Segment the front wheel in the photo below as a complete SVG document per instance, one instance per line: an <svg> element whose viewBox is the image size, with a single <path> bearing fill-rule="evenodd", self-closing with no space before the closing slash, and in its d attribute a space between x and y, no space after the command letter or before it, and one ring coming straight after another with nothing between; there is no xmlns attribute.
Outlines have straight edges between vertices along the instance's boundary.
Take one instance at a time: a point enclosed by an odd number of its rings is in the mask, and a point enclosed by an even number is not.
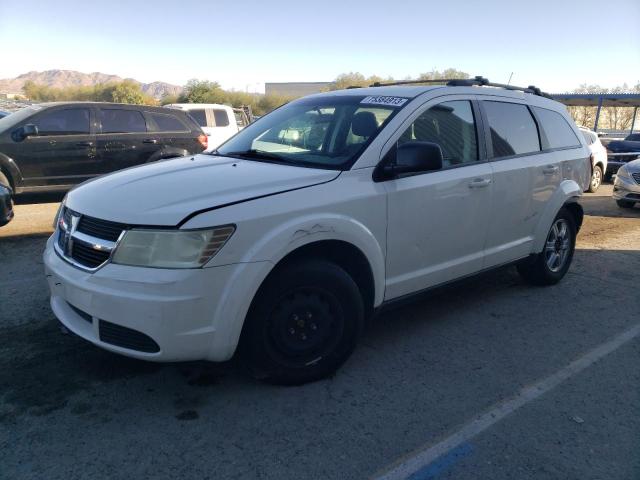
<svg viewBox="0 0 640 480"><path fill-rule="evenodd" d="M629 209L633 208L635 204L635 202L624 200L616 200L617 205L622 208Z"/></svg>
<svg viewBox="0 0 640 480"><path fill-rule="evenodd" d="M305 260L281 267L269 276L253 301L244 327L240 344L240 357L255 377L270 383L286 385L302 384L323 378L333 373L350 355L354 349L364 321L364 304L358 286L349 274L336 264L322 260Z"/></svg>
<svg viewBox="0 0 640 480"><path fill-rule="evenodd" d="M597 191L601 184L603 179L603 174L602 169L599 165L594 166L592 175L588 190L588 192L593 193Z"/></svg>
<svg viewBox="0 0 640 480"><path fill-rule="evenodd" d="M567 209L562 208L554 220L547 236L544 247L542 252L527 259L517 266L518 272L528 282L535 285L550 285L558 283L564 276L569 268L574 254L577 228L573 215Z"/></svg>

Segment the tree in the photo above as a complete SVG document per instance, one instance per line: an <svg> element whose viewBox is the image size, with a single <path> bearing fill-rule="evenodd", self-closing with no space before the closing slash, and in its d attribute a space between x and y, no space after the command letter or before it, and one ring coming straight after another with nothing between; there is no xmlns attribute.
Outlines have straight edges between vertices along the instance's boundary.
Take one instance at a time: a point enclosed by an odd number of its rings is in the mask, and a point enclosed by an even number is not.
<svg viewBox="0 0 640 480"><path fill-rule="evenodd" d="M140 85L129 80L124 81L116 84L114 84L111 94L112 101L116 103L137 104L143 104L148 102L141 90Z"/></svg>
<svg viewBox="0 0 640 480"><path fill-rule="evenodd" d="M183 92L179 97L179 101L182 103L223 103L225 100L225 93L217 82L203 81L195 79L191 79L186 85Z"/></svg>

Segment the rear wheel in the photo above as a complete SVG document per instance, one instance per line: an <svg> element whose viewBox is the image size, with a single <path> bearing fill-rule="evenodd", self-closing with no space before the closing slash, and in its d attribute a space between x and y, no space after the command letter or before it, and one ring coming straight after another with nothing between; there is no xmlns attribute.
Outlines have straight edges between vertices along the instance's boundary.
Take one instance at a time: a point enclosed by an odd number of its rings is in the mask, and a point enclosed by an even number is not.
<svg viewBox="0 0 640 480"><path fill-rule="evenodd" d="M535 285L550 285L558 283L564 276L568 270L571 263L575 247L576 234L577 230L575 220L571 212L563 207L556 217L548 233L542 253L533 256L519 264L517 268L522 277L528 282Z"/></svg>
<svg viewBox="0 0 640 480"><path fill-rule="evenodd" d="M243 330L240 346L241 358L255 377L270 383L288 385L302 384L323 378L333 373L350 355L354 349L364 321L364 305L358 286L348 273L337 265L323 260L308 260L282 267L268 278L254 299Z"/></svg>
<svg viewBox="0 0 640 480"><path fill-rule="evenodd" d="M629 209L633 208L635 204L635 202L624 200L616 200L617 205L622 208Z"/></svg>
<svg viewBox="0 0 640 480"><path fill-rule="evenodd" d="M600 166L596 165L593 169L592 175L588 190L591 193L595 193L601 185L603 178L603 172Z"/></svg>

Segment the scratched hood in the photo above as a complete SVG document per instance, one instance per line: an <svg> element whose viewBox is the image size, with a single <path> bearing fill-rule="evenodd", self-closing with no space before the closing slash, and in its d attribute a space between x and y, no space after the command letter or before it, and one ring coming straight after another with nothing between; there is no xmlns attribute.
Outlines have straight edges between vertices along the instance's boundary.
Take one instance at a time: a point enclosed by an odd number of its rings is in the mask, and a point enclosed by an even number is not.
<svg viewBox="0 0 640 480"><path fill-rule="evenodd" d="M97 178L81 185L69 192L66 203L68 207L82 214L106 220L135 225L173 226L195 211L222 206L330 181L339 175L338 171L307 168L206 155L194 155L150 164L124 170Z"/></svg>

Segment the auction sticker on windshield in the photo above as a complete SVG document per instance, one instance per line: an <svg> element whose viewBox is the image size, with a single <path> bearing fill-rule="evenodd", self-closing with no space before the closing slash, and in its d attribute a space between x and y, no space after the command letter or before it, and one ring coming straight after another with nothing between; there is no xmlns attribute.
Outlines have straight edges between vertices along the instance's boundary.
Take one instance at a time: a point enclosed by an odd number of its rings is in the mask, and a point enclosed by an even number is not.
<svg viewBox="0 0 640 480"><path fill-rule="evenodd" d="M364 98L361 102L363 104L370 104L385 105L390 106L399 107L403 105L407 102L407 98L400 97L382 96L369 96Z"/></svg>

